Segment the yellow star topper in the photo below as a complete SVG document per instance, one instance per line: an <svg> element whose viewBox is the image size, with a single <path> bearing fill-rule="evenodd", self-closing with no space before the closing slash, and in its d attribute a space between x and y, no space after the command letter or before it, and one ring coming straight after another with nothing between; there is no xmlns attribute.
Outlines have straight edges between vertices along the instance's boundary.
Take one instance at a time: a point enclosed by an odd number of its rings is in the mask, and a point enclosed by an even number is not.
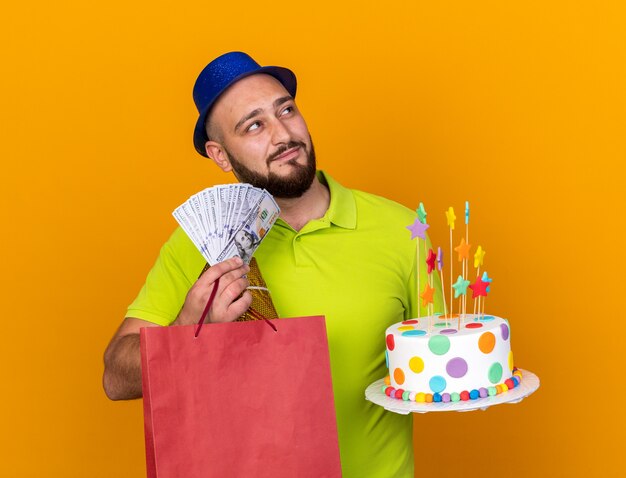
<svg viewBox="0 0 626 478"><path fill-rule="evenodd" d="M478 247L474 256L474 267L477 268L483 265L484 259L484 255L487 253L481 248L483 247L479 246Z"/></svg>
<svg viewBox="0 0 626 478"><path fill-rule="evenodd" d="M452 207L449 207L448 212L447 210L445 214L447 219L447 223L451 230L454 230L456 217L454 211Z"/></svg>

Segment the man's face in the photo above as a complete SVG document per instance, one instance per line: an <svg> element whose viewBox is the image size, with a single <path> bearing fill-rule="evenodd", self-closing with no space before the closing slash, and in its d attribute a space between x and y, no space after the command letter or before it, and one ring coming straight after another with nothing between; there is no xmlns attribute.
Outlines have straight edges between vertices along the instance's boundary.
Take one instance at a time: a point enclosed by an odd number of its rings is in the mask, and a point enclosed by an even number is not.
<svg viewBox="0 0 626 478"><path fill-rule="evenodd" d="M245 250L247 250L251 248L252 244L252 240L248 234L244 231L242 230L237 233L235 239L238 244Z"/></svg>
<svg viewBox="0 0 626 478"><path fill-rule="evenodd" d="M210 120L213 128L219 132L216 140L207 142L207 152L225 170L232 169L239 180L266 189L274 196L280 198L300 197L310 186L315 176L315 155L311 139L305 122L291 97L279 81L268 75L258 74L241 80L227 90L218 100L212 110ZM216 155L220 154L210 148L210 144L217 144L222 148L226 167L217 160Z"/></svg>

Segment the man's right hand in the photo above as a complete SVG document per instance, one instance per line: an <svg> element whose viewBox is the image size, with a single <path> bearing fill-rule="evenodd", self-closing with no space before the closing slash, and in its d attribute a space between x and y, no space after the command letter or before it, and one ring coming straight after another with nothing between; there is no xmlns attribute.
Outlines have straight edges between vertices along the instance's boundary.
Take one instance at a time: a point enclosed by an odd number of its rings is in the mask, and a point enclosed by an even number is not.
<svg viewBox="0 0 626 478"><path fill-rule="evenodd" d="M231 322L242 316L252 303L252 296L246 289L249 285L248 279L244 276L250 269L239 257L235 257L210 267L196 282L188 292L183 306L176 320L172 325L188 325L198 323L215 285L215 280L219 278L218 289L206 319L208 323Z"/></svg>
<svg viewBox="0 0 626 478"><path fill-rule="evenodd" d="M189 291L178 317L172 325L184 325L198 323L217 279L220 279L218 289L208 316L208 322L227 322L236 320L248 309L252 301L252 296L246 289L249 283L244 276L249 270L249 266L245 265L237 256L209 268L196 282ZM103 386L108 397L113 400L122 400L142 397L141 360L139 342L139 328L159 325L137 318L127 317L123 322L108 345L104 357L104 365Z"/></svg>

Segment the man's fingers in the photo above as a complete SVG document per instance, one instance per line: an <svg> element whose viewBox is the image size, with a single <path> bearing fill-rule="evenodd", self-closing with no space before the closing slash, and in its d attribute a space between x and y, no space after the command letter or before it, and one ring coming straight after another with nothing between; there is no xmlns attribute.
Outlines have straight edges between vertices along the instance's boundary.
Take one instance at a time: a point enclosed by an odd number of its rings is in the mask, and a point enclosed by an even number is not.
<svg viewBox="0 0 626 478"><path fill-rule="evenodd" d="M231 321L235 320L244 314L249 308L252 302L252 296L249 291L245 291L241 297L235 301L231 303L227 310L226 317L227 320Z"/></svg>
<svg viewBox="0 0 626 478"><path fill-rule="evenodd" d="M250 306L252 302L252 295L246 290L240 297L233 301L223 301L219 304L214 303L210 311L210 322L217 323L230 322L234 321L243 315Z"/></svg>
<svg viewBox="0 0 626 478"><path fill-rule="evenodd" d="M192 289L191 294L194 297L192 301L198 308L203 307L212 291L216 280L220 279L218 289L210 313L210 322L226 322L235 320L246 312L252 302L252 295L245 289L249 286L249 282L245 275L251 269L238 256L215 265L210 268L197 280Z"/></svg>
<svg viewBox="0 0 626 478"><path fill-rule="evenodd" d="M220 280L225 274L232 272L234 276L240 277L246 274L249 270L249 266L243 263L240 257L234 257L210 267L197 281L200 285L205 286L212 284L219 276Z"/></svg>
<svg viewBox="0 0 626 478"><path fill-rule="evenodd" d="M249 285L249 281L245 278L240 278L233 281L226 285L221 292L221 296L225 302L225 303L229 304L237 299L246 289ZM220 289L221 287L221 279L220 281Z"/></svg>

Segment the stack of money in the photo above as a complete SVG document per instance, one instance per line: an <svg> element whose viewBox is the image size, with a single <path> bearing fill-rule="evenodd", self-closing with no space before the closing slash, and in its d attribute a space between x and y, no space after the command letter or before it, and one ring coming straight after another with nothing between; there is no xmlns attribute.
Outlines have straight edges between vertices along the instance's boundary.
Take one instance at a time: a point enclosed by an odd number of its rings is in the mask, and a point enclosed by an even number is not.
<svg viewBox="0 0 626 478"><path fill-rule="evenodd" d="M279 216L280 210L274 199L267 191L248 184L227 184L208 188L194 195L172 212L174 217L210 265L214 265L232 257L239 256L244 262L249 263L255 250Z"/></svg>

